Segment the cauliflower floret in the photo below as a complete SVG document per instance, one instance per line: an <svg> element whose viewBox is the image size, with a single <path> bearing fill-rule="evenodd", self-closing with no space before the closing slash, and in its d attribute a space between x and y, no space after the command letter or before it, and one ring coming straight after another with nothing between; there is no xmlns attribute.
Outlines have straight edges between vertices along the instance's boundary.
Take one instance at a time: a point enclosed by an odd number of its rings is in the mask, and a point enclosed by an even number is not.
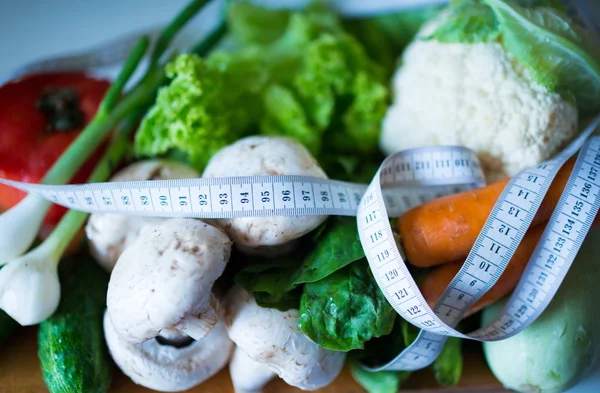
<svg viewBox="0 0 600 393"><path fill-rule="evenodd" d="M381 149L388 154L410 148L434 145L459 145L472 149L478 154L487 178L492 181L508 176L512 176L524 168L537 164L553 156L571 140L577 132L578 114L576 107L533 81L524 67L498 43L478 43L474 44L448 43L416 39L405 51L402 64L393 78L393 87L395 98L384 119L380 145ZM433 24L424 27L422 34L432 31Z"/></svg>

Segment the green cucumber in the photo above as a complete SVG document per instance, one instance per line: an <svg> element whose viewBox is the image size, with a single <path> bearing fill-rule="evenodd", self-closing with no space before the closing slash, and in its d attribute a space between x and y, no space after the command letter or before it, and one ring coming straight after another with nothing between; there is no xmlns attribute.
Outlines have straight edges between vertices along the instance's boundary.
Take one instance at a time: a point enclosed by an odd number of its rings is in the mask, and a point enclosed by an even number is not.
<svg viewBox="0 0 600 393"><path fill-rule="evenodd" d="M107 393L112 379L113 365L105 344L102 325L102 318L105 307L108 278L106 272L87 256L74 256L61 262L59 274L61 283L61 303L56 313L40 325L38 333L38 354L45 383L51 393Z"/></svg>
<svg viewBox="0 0 600 393"><path fill-rule="evenodd" d="M484 343L484 351L488 364L493 373L505 387L521 392L552 393L563 392L576 384L591 368L600 354L600 308L598 304L600 297L600 229L595 229L589 234L561 286L551 303L538 319L521 333L503 341ZM485 309L483 313L483 323L489 323L505 304L506 300Z"/></svg>
<svg viewBox="0 0 600 393"><path fill-rule="evenodd" d="M9 316L4 312L0 309L0 344L2 344L17 328L20 325L15 321Z"/></svg>

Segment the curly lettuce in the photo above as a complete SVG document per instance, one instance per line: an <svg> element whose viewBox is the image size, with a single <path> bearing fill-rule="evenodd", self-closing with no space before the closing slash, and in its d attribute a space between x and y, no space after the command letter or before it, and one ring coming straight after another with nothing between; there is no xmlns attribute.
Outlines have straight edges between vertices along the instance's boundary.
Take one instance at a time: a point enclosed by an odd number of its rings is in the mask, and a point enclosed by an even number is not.
<svg viewBox="0 0 600 393"><path fill-rule="evenodd" d="M167 66L166 72L171 81L169 85L161 89L158 93L155 105L151 108L141 123L135 138L135 147L137 155L150 156L159 156L174 150L185 153L191 164L200 169L204 168L210 157L220 149L249 133L252 126L258 121L261 111L260 103L254 98L263 88L266 77L254 57L249 55L233 57L226 54L218 53L205 60L189 54L181 55Z"/></svg>
<svg viewBox="0 0 600 393"><path fill-rule="evenodd" d="M344 30L335 14L318 5L301 12L270 11L245 2L234 2L229 7L229 29L236 44L228 51L215 52L206 59L190 55L181 55L166 68L171 83L160 90L155 104L145 117L136 136L136 152L138 156L158 156L177 152L186 156L193 166L202 171L212 155L222 147L250 134L281 135L292 137L306 146L332 176L347 178L353 175L329 158L351 154L365 162L376 154L381 122L385 114L388 102L388 90L383 69L370 59L358 41ZM265 29L264 22L269 20L269 27Z"/></svg>

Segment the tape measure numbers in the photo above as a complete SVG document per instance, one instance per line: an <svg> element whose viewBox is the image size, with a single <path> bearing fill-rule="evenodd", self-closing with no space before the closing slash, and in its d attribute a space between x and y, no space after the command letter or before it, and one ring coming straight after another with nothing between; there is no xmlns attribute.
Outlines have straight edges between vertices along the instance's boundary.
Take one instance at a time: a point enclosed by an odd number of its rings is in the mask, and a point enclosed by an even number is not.
<svg viewBox="0 0 600 393"><path fill-rule="evenodd" d="M556 158L519 174L510 181L495 206L466 261L433 309L428 306L409 272L396 244L388 217L400 215L409 209L434 198L482 186L484 178L475 153L462 147L433 147L412 149L392 155L385 160L371 184L367 185L298 176L262 176L103 183L60 186L28 184L0 179L0 183L34 193L65 207L79 211L167 217L224 218L267 216L332 215L357 216L359 236L373 274L388 301L401 316L422 330L417 339L391 362L370 370L416 370L427 366L438 356L448 336L485 341L498 340L514 335L534 321L548 304L564 277L600 206L600 138L586 139L600 122L599 117L584 133ZM502 273L524 235L555 175L565 161L583 146L566 189L514 294L503 313L491 324L467 335L453 329L470 306L493 286Z"/></svg>
<svg viewBox="0 0 600 393"><path fill-rule="evenodd" d="M394 239L382 190L392 186L387 168L398 169L391 163L396 156L388 157L368 188L357 213L357 219L361 241L373 273L387 300L402 317L422 330L416 340L392 361L379 367L366 367L372 371L389 370L415 370L428 366L438 357L448 336L485 341L501 340L516 334L534 321L549 303L558 288L588 231L597 211L591 201L599 199L596 177L582 181L584 176L592 176L600 170L600 156L594 161L600 138L595 137L586 142L555 212L561 220L553 216L536 249L514 294L507 305L505 312L490 324L469 334L464 334L453 329L467 310L495 284L508 264L531 223L555 175L565 162L577 152L598 125L600 119L596 119L586 130L557 157L533 168L524 170L512 179L501 194L465 262L433 308L429 307L408 270ZM549 261L559 260L558 252L549 255L549 244L569 250L568 255L560 255L560 263L552 270L544 266ZM577 239L558 236L557 226L565 225L578 235ZM591 202L572 201L571 188L587 194ZM578 208L582 205L578 225L573 224L566 209ZM584 163L583 157L589 157Z"/></svg>

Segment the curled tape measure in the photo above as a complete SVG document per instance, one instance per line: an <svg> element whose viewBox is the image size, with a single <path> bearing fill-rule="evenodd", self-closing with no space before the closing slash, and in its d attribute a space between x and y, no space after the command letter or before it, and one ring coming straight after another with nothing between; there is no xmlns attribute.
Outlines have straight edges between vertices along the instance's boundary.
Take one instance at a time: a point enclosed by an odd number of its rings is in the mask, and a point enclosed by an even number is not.
<svg viewBox="0 0 600 393"><path fill-rule="evenodd" d="M79 211L167 217L224 218L269 216L330 215L356 216L360 239L375 279L388 301L401 316L421 330L417 339L390 363L370 370L418 370L431 364L439 354L448 336L484 341L502 340L516 334L533 322L547 306L560 285L581 245L600 206L600 137L587 138L600 123L600 116L556 158L521 172L509 182L494 207L463 266L432 310L427 304L410 274L394 239L389 217L398 216L410 208L432 199L484 185L484 178L475 153L462 147L433 147L412 149L394 154L386 159L370 185L298 176L263 176L124 182L58 186L29 184L0 179L1 183L35 194L65 207ZM505 308L493 322L468 335L453 329L466 311L494 285L506 267L530 225L554 177L562 165L581 148L580 153L566 187L517 287Z"/></svg>

